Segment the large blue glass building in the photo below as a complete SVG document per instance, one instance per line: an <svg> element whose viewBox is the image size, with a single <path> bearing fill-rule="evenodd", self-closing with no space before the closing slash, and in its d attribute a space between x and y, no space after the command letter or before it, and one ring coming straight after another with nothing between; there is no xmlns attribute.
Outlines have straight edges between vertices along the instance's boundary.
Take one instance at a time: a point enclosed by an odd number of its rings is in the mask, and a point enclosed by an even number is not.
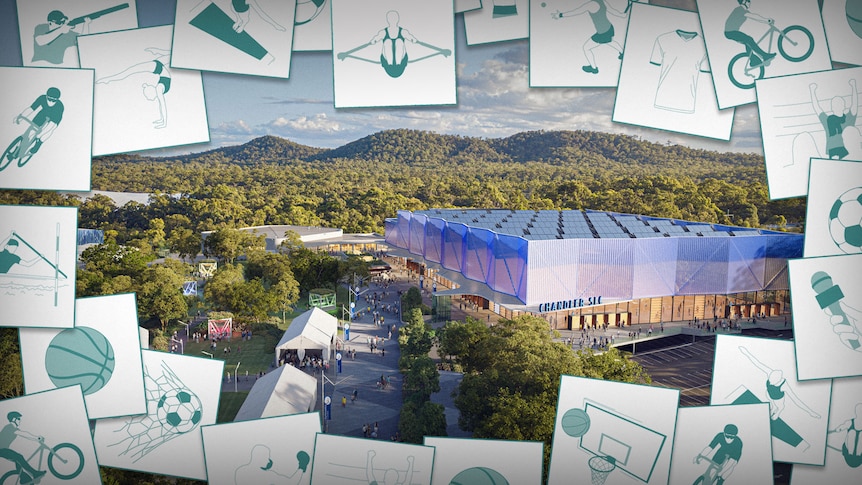
<svg viewBox="0 0 862 485"><path fill-rule="evenodd" d="M773 314L783 311L788 297L787 259L802 257L803 235L774 231L598 211L542 211L437 209L417 212L399 211L397 217L386 221L385 242L425 267L430 274L446 279L448 288L437 292L438 296L466 295L505 316L524 312L547 314L560 327L596 323L638 323L757 314Z"/></svg>

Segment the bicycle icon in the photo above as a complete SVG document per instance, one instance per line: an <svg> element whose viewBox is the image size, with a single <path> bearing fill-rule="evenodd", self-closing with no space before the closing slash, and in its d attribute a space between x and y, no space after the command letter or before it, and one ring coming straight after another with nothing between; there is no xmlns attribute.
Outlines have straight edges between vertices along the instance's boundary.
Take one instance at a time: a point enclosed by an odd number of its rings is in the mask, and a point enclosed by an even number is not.
<svg viewBox="0 0 862 485"><path fill-rule="evenodd" d="M0 172L17 159L17 167L23 167L32 157L36 151L36 141L41 133L44 125L38 125L32 120L26 117L20 115L16 117L16 123L23 121L29 125L23 134L19 136L6 148L0 161Z"/></svg>
<svg viewBox="0 0 862 485"><path fill-rule="evenodd" d="M44 439L39 439L38 448L27 458L27 462L34 464L36 469L41 470L43 464L47 459L47 470L60 480L69 480L75 478L84 470L84 457L80 448L70 443L61 443L51 448L44 444ZM18 467L9 471L0 478L0 485L36 484L40 481L41 477L34 480ZM33 460L38 453L38 461Z"/></svg>
<svg viewBox="0 0 862 485"><path fill-rule="evenodd" d="M694 481L694 485L721 485L725 480L718 475L724 465L698 453L696 463L700 463L702 460L706 460L710 464L703 472L703 474Z"/></svg>
<svg viewBox="0 0 862 485"><path fill-rule="evenodd" d="M767 37L766 52L773 53L773 48L777 46L778 53L785 59L791 62L801 62L807 59L814 51L814 39L810 30L800 25L791 25L781 30L774 25L774 21L770 19L767 24L768 29L756 42L760 46ZM741 89L749 89L753 88L757 79L763 79L766 67L771 63L772 59L761 61L750 48L745 51L736 55L728 63L728 73L730 81L737 87Z"/></svg>

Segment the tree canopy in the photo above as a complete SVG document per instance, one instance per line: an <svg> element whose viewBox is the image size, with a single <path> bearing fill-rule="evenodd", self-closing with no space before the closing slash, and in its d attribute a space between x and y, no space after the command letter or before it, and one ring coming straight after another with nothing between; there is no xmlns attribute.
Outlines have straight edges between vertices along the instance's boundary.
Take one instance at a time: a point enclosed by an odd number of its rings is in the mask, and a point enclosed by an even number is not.
<svg viewBox="0 0 862 485"><path fill-rule="evenodd" d="M596 353L590 350L574 353L565 345L555 340L545 320L531 315L522 315L512 319L502 319L496 324L489 327L477 320L470 318L463 322L448 322L439 333L439 351L462 367L464 374L455 397L455 405L460 410L459 427L479 438L540 441L545 443L546 464L549 456L561 376L572 375L636 383L651 383L650 378L640 365L613 349L603 353Z"/></svg>

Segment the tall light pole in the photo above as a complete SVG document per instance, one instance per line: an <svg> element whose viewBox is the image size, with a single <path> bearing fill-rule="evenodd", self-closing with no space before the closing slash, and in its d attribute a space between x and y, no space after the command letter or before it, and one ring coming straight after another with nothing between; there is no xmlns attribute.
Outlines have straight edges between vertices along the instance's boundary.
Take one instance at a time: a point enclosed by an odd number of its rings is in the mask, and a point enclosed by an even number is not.
<svg viewBox="0 0 862 485"><path fill-rule="evenodd" d="M180 339L176 337L172 336L170 340L173 343L179 343L181 351L181 354L184 354L184 348L183 341Z"/></svg>
<svg viewBox="0 0 862 485"><path fill-rule="evenodd" d="M240 365L240 361L236 364L234 377L235 389L235 393L239 391L237 389L238 375L238 369Z"/></svg>

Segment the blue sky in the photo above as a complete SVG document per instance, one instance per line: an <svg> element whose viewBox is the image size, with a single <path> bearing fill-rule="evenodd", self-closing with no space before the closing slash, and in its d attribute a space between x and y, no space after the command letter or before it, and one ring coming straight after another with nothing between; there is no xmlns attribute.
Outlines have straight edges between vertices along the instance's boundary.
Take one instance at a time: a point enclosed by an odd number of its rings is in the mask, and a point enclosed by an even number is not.
<svg viewBox="0 0 862 485"><path fill-rule="evenodd" d="M636 135L646 140L715 150L762 153L760 126L755 105L737 107L731 140L727 142L613 123L611 119L615 90L610 88L529 88L528 83L528 42L524 40L474 46L466 46L463 22L460 15L456 18L457 106L371 109L334 109L333 104L332 61L331 52L302 52L293 54L290 79L284 80L208 72L203 74L211 143L149 152L154 155L198 151L220 146L240 144L260 136L270 134L315 147L332 148L385 129L405 128L476 137L497 138L528 130L590 130ZM13 0L0 0L0 66L21 66L20 44ZM138 0L139 26L144 27L171 23L176 4L171 0ZM694 0L664 0L660 4L693 8Z"/></svg>

